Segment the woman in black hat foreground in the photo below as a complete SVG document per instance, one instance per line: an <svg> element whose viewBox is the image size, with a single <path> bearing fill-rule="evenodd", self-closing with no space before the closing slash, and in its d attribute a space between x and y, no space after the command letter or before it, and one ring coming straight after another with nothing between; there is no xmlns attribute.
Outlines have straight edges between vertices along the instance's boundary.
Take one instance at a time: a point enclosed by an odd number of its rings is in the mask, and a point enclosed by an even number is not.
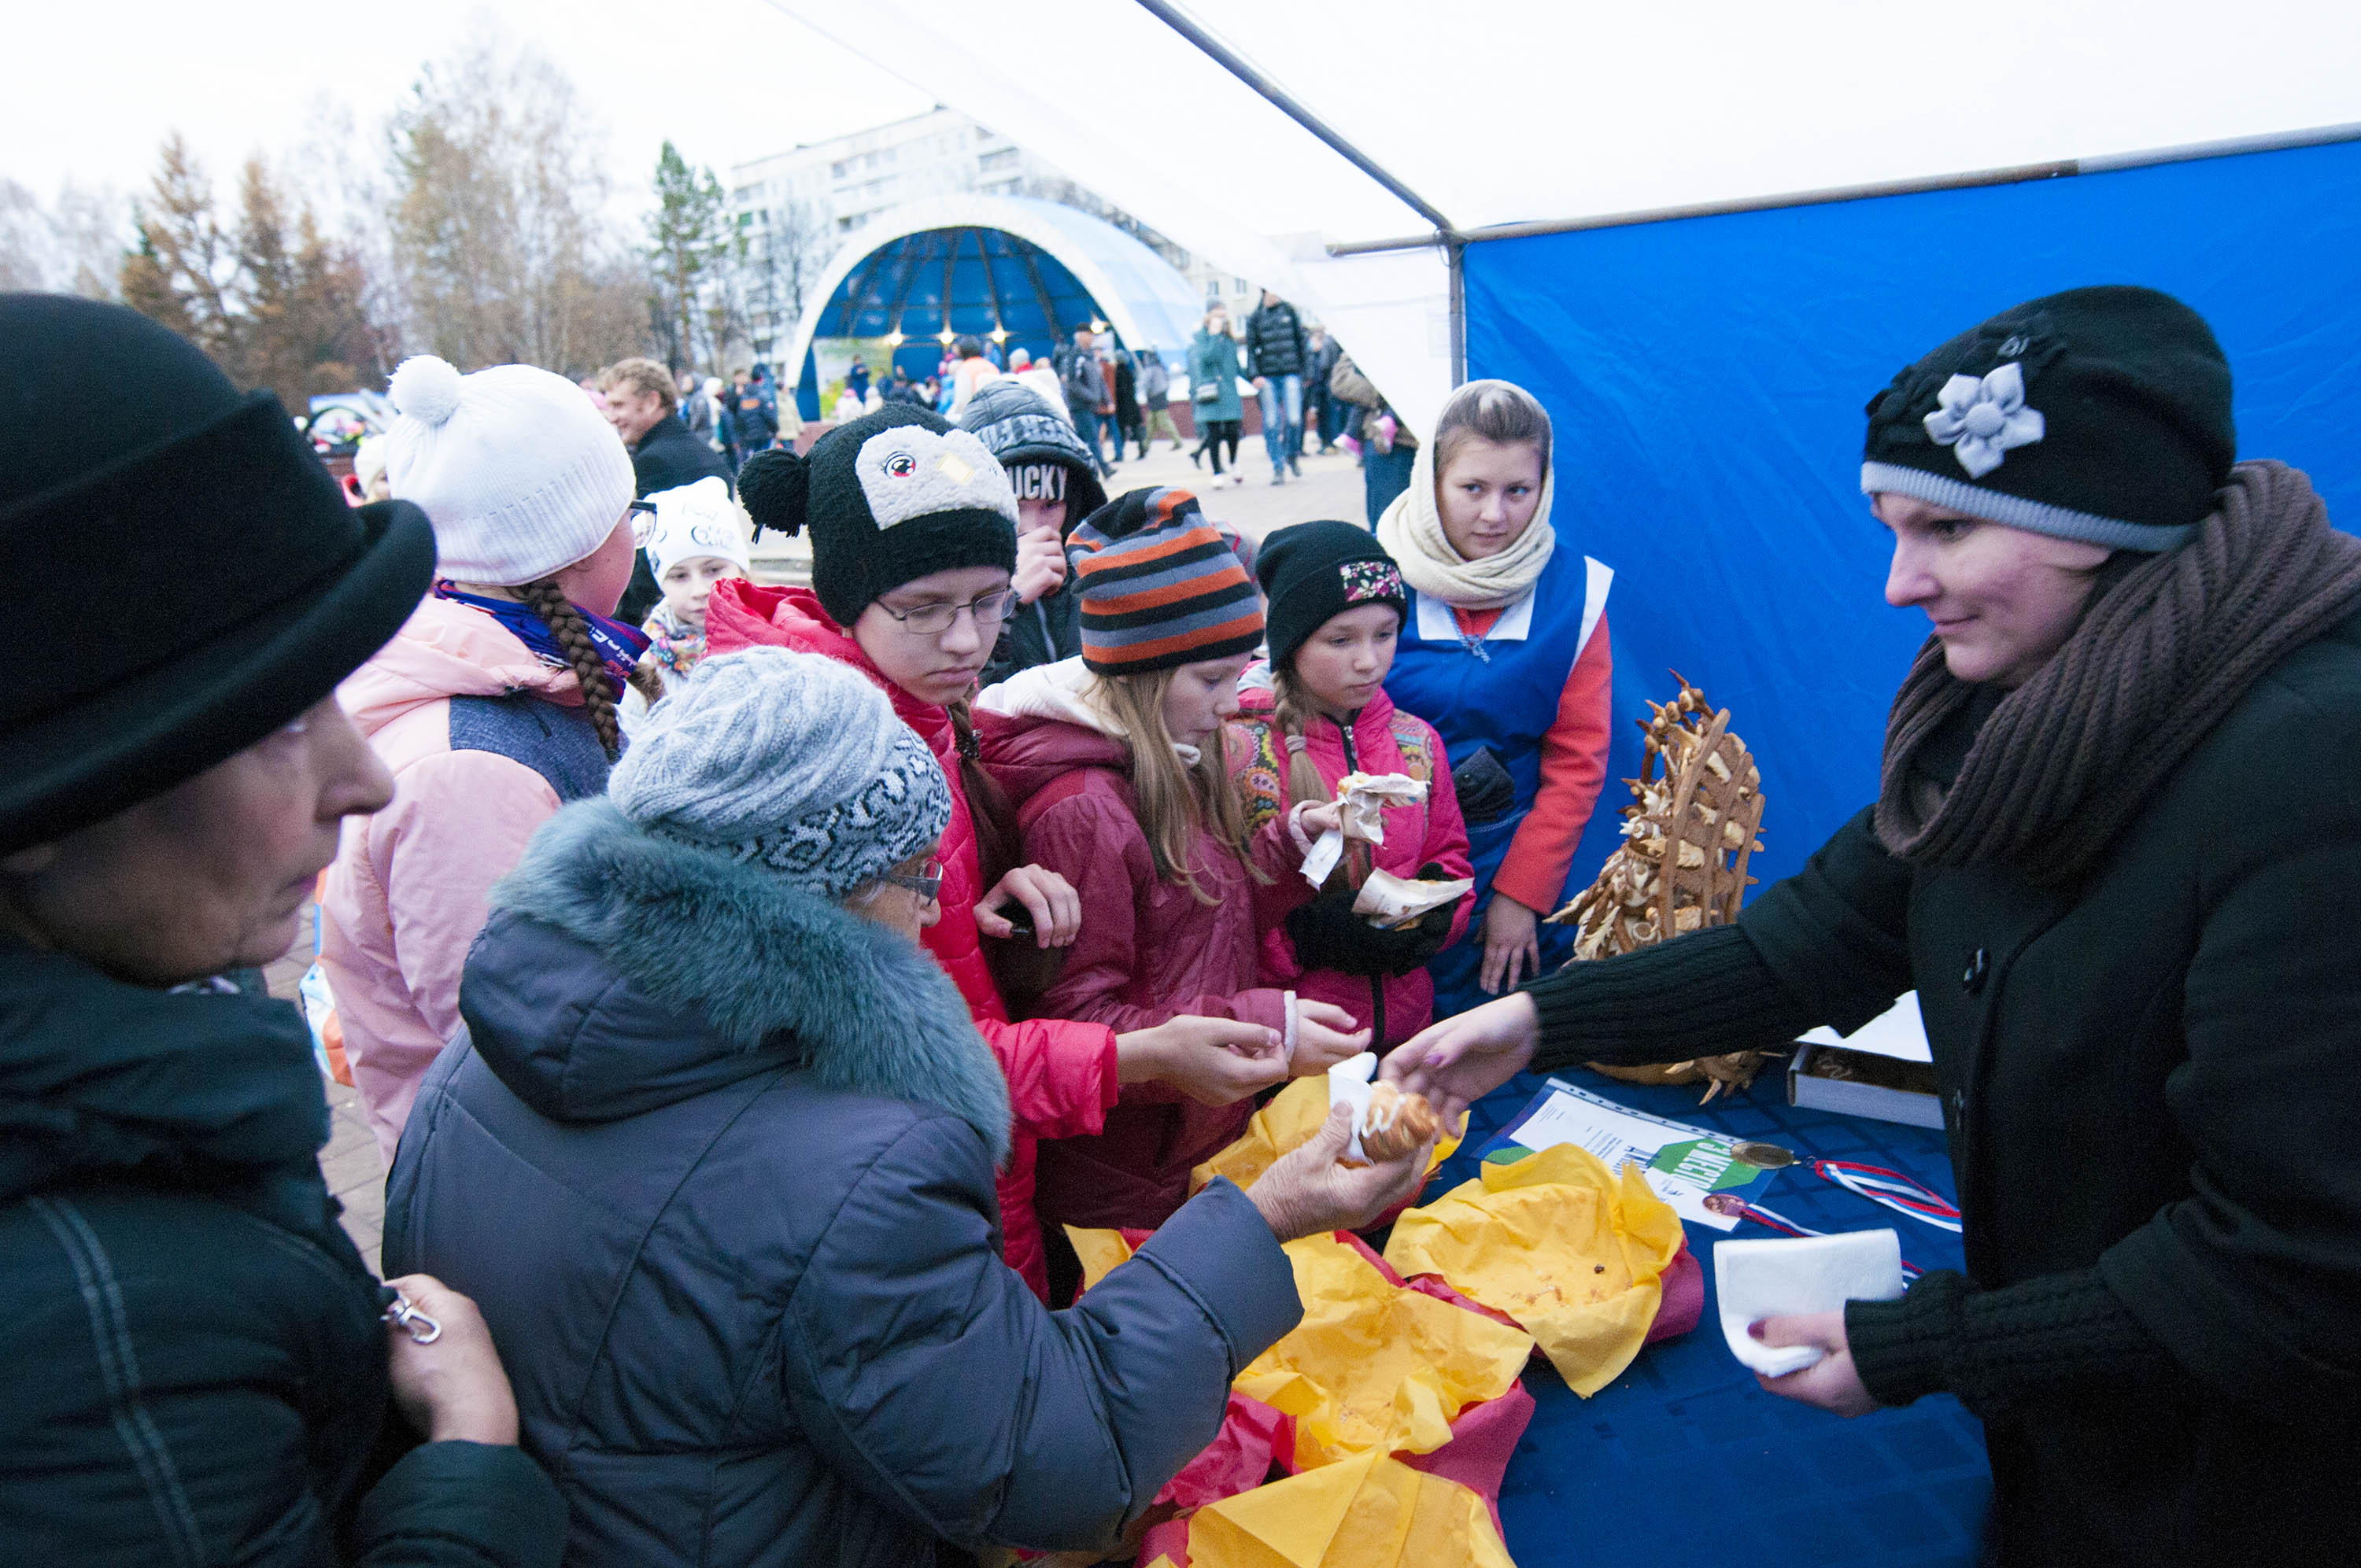
<svg viewBox="0 0 2361 1568"><path fill-rule="evenodd" d="M0 1559L14 1563L555 1564L565 1514L552 1486L518 1450L511 1394L472 1302L422 1275L394 1282L441 1330L430 1343L380 1324L381 1290L342 1231L314 1161L328 1123L307 1028L292 1008L214 978L280 957L344 818L383 805L391 781L334 700L333 688L395 631L431 585L435 546L424 515L401 500L351 510L270 394L239 395L195 348L130 312L57 296L0 295L8 370L0 380L0 574L54 616L46 630L71 658L26 663L0 690L0 1293L10 1317L0 1356ZM99 541L133 567L119 581L93 583L86 561ZM150 389L126 415L114 390L127 383ZM389 1423L389 1397L429 1441Z"/></svg>
<svg viewBox="0 0 2361 1568"><path fill-rule="evenodd" d="M2228 365L2204 322L2167 295L2118 287L2080 290L2020 305L1929 353L1872 402L1862 485L1894 544L1888 601L1925 610L1934 629L1892 707L1880 799L1730 926L1556 975L1427 1031L1388 1059L1386 1076L1426 1091L1445 1117L1524 1066L1657 1062L1788 1042L1815 1024L1853 1029L1915 986L1933 1049L1965 1223L1966 1273L1931 1272L1900 1299L1763 1323L1767 1343L1819 1345L1825 1358L1764 1387L1847 1416L1948 1390L1986 1422L1995 1488L1989 1552L2001 1563L2349 1563L2361 1534L2361 1494L2349 1475L2361 1387L2361 542L2336 532L2305 476L2277 462L2235 463Z"/></svg>

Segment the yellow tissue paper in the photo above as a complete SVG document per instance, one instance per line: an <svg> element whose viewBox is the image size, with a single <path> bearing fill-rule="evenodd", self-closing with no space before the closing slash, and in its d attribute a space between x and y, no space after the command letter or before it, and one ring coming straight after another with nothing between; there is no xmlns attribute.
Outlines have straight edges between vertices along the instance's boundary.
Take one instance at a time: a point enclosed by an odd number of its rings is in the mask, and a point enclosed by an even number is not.
<svg viewBox="0 0 2361 1568"><path fill-rule="evenodd" d="M1532 1336L1472 1310L1393 1284L1361 1251L1329 1234L1287 1244L1304 1316L1299 1326L1247 1365L1234 1382L1234 1388L1296 1418L1298 1470L1330 1464L1356 1453L1433 1452L1449 1440L1449 1424L1466 1405L1500 1397L1513 1384L1533 1349Z"/></svg>
<svg viewBox="0 0 2361 1568"><path fill-rule="evenodd" d="M1104 1276L1132 1256L1134 1249L1116 1229L1082 1229L1068 1225L1062 1227L1082 1265L1083 1291L1095 1286Z"/></svg>
<svg viewBox="0 0 2361 1568"><path fill-rule="evenodd" d="M1464 1486L1417 1471L1374 1450L1206 1506L1191 1519L1188 1543L1191 1568L1514 1568L1482 1498Z"/></svg>
<svg viewBox="0 0 2361 1568"><path fill-rule="evenodd" d="M1598 1158L1579 1146L1565 1144L1507 1164L1484 1164L1479 1178L1400 1218L1386 1248L1386 1261L1404 1276L1435 1272L1466 1297L1513 1317L1530 1332L1570 1387L1587 1398L1612 1381L1638 1355L1662 1299L1662 1275L1682 1246L1683 1230L1675 1212L1651 1190L1634 1166L1612 1175Z"/></svg>
<svg viewBox="0 0 2361 1568"><path fill-rule="evenodd" d="M1192 1195L1217 1176L1226 1177L1242 1189L1250 1188L1279 1157L1312 1138L1328 1116L1330 1106L1328 1080L1324 1074L1295 1080L1268 1104L1257 1112L1240 1137L1191 1171L1191 1190ZM1466 1124L1464 1113L1457 1128L1439 1137L1428 1168L1432 1171L1458 1147Z"/></svg>

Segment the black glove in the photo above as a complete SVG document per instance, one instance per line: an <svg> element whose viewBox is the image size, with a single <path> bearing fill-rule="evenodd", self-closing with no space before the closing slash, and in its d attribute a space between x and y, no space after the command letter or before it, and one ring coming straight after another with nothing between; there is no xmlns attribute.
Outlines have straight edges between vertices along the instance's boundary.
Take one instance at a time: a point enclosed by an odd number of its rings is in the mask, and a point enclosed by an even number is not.
<svg viewBox="0 0 2361 1568"><path fill-rule="evenodd" d="M1501 820L1516 808L1515 783L1489 746L1482 746L1452 770L1456 797L1466 822L1472 827L1485 826Z"/></svg>
<svg viewBox="0 0 2361 1568"><path fill-rule="evenodd" d="M1327 891L1287 916L1286 925L1300 963L1305 970L1327 970L1361 976L1398 976L1422 966L1439 950L1448 937L1456 904L1447 904L1421 917L1414 925L1400 929L1381 929L1351 909L1358 890L1343 887ZM1419 880L1442 880L1441 867L1432 864L1422 869Z"/></svg>

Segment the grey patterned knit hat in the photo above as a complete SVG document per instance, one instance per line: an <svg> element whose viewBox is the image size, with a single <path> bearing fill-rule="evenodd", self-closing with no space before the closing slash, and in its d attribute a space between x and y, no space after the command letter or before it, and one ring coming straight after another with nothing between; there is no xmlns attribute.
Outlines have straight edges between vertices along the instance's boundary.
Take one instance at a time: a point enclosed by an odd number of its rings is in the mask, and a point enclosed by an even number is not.
<svg viewBox="0 0 2361 1568"><path fill-rule="evenodd" d="M949 785L928 746L896 717L883 692L853 669L821 655L758 646L702 660L687 680L655 707L610 774L609 799L653 836L719 851L738 861L759 864L814 894L834 900L920 853L939 838L952 816Z"/></svg>

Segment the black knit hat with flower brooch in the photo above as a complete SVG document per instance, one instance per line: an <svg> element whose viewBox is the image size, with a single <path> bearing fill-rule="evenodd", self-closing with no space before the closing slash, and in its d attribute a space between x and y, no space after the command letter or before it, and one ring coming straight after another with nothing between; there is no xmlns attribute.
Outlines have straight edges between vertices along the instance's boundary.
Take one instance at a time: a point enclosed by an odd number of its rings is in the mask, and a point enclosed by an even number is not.
<svg viewBox="0 0 2361 1568"><path fill-rule="evenodd" d="M2236 455L2230 367L2207 323L2179 300L2146 287L2105 286L2074 290L2023 303L1945 343L1903 372L1870 402L1861 484L1864 493L1895 492L2027 531L2121 550L2152 553L2178 548L2213 510Z"/></svg>

